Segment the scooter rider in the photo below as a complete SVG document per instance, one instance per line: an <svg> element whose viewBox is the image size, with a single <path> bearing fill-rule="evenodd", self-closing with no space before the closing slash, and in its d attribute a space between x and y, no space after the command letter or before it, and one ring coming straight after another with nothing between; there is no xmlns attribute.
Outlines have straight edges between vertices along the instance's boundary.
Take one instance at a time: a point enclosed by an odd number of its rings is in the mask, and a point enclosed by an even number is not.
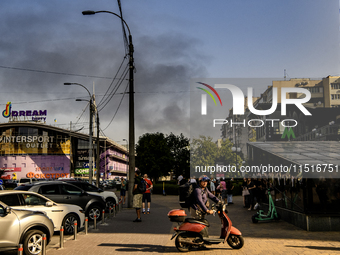
<svg viewBox="0 0 340 255"><path fill-rule="evenodd" d="M209 204L208 197L216 203L218 203L219 199L210 192L207 187L208 183L210 180L207 176L203 176L199 178L198 186L194 189L193 194L194 200L190 208L190 213L192 218L194 218L198 220L200 220L204 219L205 214L213 214L213 210L208 210Z"/></svg>

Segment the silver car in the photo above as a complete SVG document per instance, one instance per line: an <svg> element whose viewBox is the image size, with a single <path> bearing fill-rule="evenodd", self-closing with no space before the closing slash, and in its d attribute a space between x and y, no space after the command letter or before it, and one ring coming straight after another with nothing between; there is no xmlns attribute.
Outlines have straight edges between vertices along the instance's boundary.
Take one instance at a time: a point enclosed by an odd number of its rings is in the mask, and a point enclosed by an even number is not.
<svg viewBox="0 0 340 255"><path fill-rule="evenodd" d="M82 208L76 205L66 204L58 204L47 198L37 193L27 191L13 190L7 190L3 191L0 191L0 200L14 209L21 209L33 211L40 211L45 212L48 217L54 222L55 231L59 231L62 225L66 234L73 234L74 230L74 221L77 220L78 226L78 230L84 227L85 216L84 211Z"/></svg>
<svg viewBox="0 0 340 255"><path fill-rule="evenodd" d="M24 210L20 210L14 209L8 206L4 203L0 201L0 247L0 251L13 250L18 249L19 244L23 244L24 251L26 255L35 255L39 254L42 250L42 235L46 233L47 243L48 244L52 237L54 232L54 227L53 223L43 212L39 212Z"/></svg>

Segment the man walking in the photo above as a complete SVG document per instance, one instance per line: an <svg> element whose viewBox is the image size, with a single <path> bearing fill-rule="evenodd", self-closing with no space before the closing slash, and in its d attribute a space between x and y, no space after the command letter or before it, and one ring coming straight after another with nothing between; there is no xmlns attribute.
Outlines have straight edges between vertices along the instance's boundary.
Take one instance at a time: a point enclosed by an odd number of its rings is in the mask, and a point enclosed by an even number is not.
<svg viewBox="0 0 340 255"><path fill-rule="evenodd" d="M141 222L141 212L143 193L139 190L138 185L139 187L142 181L142 178L140 174L140 170L136 170L135 173L135 178L133 192L133 207L136 209L137 217L133 222Z"/></svg>
<svg viewBox="0 0 340 255"><path fill-rule="evenodd" d="M123 204L125 204L126 200L126 184L127 184L126 180L122 177L121 178L121 188L120 195L120 199L123 200Z"/></svg>
<svg viewBox="0 0 340 255"><path fill-rule="evenodd" d="M153 185L150 179L148 179L148 175L146 174L144 174L144 180L146 183L146 190L144 194L143 195L142 205L143 207L143 214L148 213L146 214L150 214L151 195L151 190L153 186ZM145 209L145 201L147 201L147 207L148 205L147 211L146 213Z"/></svg>

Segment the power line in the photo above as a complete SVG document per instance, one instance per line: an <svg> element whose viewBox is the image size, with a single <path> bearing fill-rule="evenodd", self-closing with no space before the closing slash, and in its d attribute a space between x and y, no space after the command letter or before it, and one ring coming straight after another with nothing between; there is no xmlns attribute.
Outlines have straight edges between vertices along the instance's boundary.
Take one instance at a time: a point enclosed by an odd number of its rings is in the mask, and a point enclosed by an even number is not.
<svg viewBox="0 0 340 255"><path fill-rule="evenodd" d="M116 111L114 115L109 123L105 129L102 130L104 131L110 126L118 111L120 107L123 100L125 94L128 88L129 82L126 87L123 95L120 101Z"/></svg>
<svg viewBox="0 0 340 255"><path fill-rule="evenodd" d="M59 75L74 76L83 77L92 78L109 79L114 79L111 77L107 77L91 75L77 74L67 73L63 72L47 71L33 69L23 68L11 67L5 66L1 66L0 64L0 68L7 69L18 70L23 71L36 72L40 73L55 74Z"/></svg>

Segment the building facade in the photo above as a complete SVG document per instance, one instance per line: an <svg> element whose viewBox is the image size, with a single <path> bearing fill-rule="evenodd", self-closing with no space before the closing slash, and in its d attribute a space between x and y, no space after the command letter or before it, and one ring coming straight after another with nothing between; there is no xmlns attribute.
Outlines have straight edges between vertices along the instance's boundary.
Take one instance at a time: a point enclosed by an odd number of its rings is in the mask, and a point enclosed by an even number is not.
<svg viewBox="0 0 340 255"><path fill-rule="evenodd" d="M85 134L37 122L27 121L11 121L9 122L0 124L0 170L5 173L0 178L5 179L35 178L42 179L55 179L64 177L79 177L87 179L89 172L89 136ZM115 176L126 176L127 164L128 164L127 151L124 147L105 137L100 137L99 142L99 148L100 161L99 168L101 178L109 179ZM95 158L97 154L96 148L98 148L94 142L93 147L93 161L96 162ZM97 167L93 162L93 169L95 174Z"/></svg>

